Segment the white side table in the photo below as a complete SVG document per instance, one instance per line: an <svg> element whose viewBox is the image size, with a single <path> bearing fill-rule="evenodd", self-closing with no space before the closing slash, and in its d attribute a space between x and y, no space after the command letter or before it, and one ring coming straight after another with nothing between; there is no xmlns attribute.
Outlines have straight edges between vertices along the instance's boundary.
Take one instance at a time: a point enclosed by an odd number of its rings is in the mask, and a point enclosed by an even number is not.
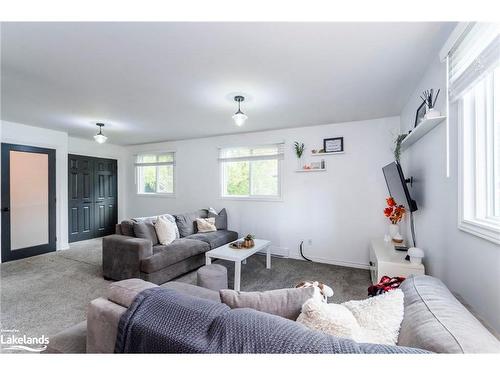
<svg viewBox="0 0 500 375"><path fill-rule="evenodd" d="M371 241L370 248L370 270L372 282L374 284L378 283L381 277L385 275L392 277L400 276L403 277L407 277L411 275L421 275L425 274L425 268L423 264L417 264L411 263L405 259L407 252L395 250L393 242L386 242L382 239L376 239Z"/></svg>
<svg viewBox="0 0 500 375"><path fill-rule="evenodd" d="M241 271L241 262L246 263L246 259L258 252L266 250L266 269L271 269L271 260L270 247L271 241L259 239L254 239L254 247L247 249L231 249L228 244L222 246L209 251L205 253L206 257L206 263L207 265L211 264L211 258L223 259L235 262L234 287L234 291L240 291Z"/></svg>

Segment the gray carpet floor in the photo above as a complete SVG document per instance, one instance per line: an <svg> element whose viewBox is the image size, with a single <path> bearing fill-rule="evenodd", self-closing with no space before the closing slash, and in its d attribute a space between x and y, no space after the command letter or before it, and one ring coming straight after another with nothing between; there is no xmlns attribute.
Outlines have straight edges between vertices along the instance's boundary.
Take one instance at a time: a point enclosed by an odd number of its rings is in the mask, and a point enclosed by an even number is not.
<svg viewBox="0 0 500 375"><path fill-rule="evenodd" d="M105 294L106 287L110 282L103 279L101 273L102 258L101 253L101 238L71 244L71 249L0 264L0 309L1 313L0 326L2 330L18 330L18 335L37 336L44 335L49 337L69 327L86 319L86 307L89 301ZM353 299L362 299L367 297L367 288L370 284L369 274L368 270L363 270L291 259L272 258L272 270L265 269L265 256L255 255L248 259L247 264L242 266L241 290L246 291L257 291L291 287L304 280L319 280L331 286L336 294L329 302L342 302ZM229 287L233 286L234 264L218 259L217 263L225 265L228 269ZM179 277L176 281L196 284L195 271Z"/></svg>

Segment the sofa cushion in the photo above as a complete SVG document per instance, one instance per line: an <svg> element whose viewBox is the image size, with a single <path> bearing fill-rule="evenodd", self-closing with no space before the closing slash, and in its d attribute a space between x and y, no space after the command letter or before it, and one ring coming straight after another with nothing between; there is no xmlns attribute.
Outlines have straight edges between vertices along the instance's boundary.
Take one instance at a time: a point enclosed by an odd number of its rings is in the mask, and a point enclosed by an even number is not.
<svg viewBox="0 0 500 375"><path fill-rule="evenodd" d="M120 223L121 233L122 235L135 237L134 226L134 221L130 220L124 220Z"/></svg>
<svg viewBox="0 0 500 375"><path fill-rule="evenodd" d="M154 226L158 239L159 243L163 245L167 245L173 242L177 238L175 228L176 228L176 224L172 222L161 217L158 217L154 224Z"/></svg>
<svg viewBox="0 0 500 375"><path fill-rule="evenodd" d="M196 255L203 253L210 250L210 246L205 242L192 239L181 238L172 242L170 245L157 245L153 247L153 254L152 256L141 261L141 271L147 273L152 273Z"/></svg>
<svg viewBox="0 0 500 375"><path fill-rule="evenodd" d="M197 211L181 214L174 215L178 229L179 229L180 237L185 237L196 233L196 218L208 218L208 210L203 209Z"/></svg>
<svg viewBox="0 0 500 375"><path fill-rule="evenodd" d="M159 243L158 239L153 223L150 221L137 221L139 222L134 222L134 232L136 237L150 240L153 246L157 245Z"/></svg>
<svg viewBox="0 0 500 375"><path fill-rule="evenodd" d="M160 215L148 217L141 217L133 218L132 221L140 222L141 221L151 222L151 223L155 224L157 217L167 220L175 224L175 226L176 238L180 238L179 230L178 230L175 217L173 215L167 214L162 214Z"/></svg>
<svg viewBox="0 0 500 375"><path fill-rule="evenodd" d="M404 293L404 316L399 335L398 345L419 348L439 353L486 353L491 352L500 353L500 342L459 302L439 279L428 276L411 276L401 284L401 288Z"/></svg>
<svg viewBox="0 0 500 375"><path fill-rule="evenodd" d="M215 225L215 218L196 218L196 224L197 232L200 233L204 233L213 232L217 230L216 226Z"/></svg>
<svg viewBox="0 0 500 375"><path fill-rule="evenodd" d="M211 218L215 218L215 225L218 231L219 230L226 230L227 228L227 212L225 208L223 208L218 214L215 209L211 208L209 208L208 213L208 217Z"/></svg>
<svg viewBox="0 0 500 375"><path fill-rule="evenodd" d="M159 286L162 288L169 289L177 291L181 293L187 294L191 296L197 297L210 300L217 302L220 302L219 292L195 285L180 282L170 281Z"/></svg>
<svg viewBox="0 0 500 375"><path fill-rule="evenodd" d="M209 244L211 249L213 249L238 239L238 233L233 231L225 230L218 230L214 232L202 233L198 233L185 237L187 238L201 241L205 242Z"/></svg>
<svg viewBox="0 0 500 375"><path fill-rule="evenodd" d="M250 308L292 320L296 320L301 312L302 305L308 300L312 298L314 294L314 288L289 288L287 289L280 289L262 292L238 292L233 290L225 289L219 292L221 301L233 309L236 308Z"/></svg>

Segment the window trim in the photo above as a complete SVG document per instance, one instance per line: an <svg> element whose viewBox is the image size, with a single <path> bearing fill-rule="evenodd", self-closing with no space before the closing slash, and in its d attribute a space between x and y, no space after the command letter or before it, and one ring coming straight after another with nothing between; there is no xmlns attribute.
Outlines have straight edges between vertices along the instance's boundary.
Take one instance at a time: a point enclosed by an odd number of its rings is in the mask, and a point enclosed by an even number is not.
<svg viewBox="0 0 500 375"><path fill-rule="evenodd" d="M222 200L247 201L278 202L283 202L284 198L283 199L284 164L284 152L282 155L278 154L276 157L272 156L260 158L242 157L240 161L265 160L263 159L273 160L277 159L278 165L278 194L274 196L262 195L243 195L245 196L227 195L224 194L225 188L224 184L225 180L224 165L224 161L218 159L219 199ZM233 148L242 147L255 148L273 145L282 145L284 148L284 142L275 142L277 143L246 146L226 146L218 148L218 153L220 156L220 150L226 148ZM249 182L249 191L251 191L252 183L250 177ZM251 177L251 162L249 168L249 173ZM235 159L239 158L232 158ZM235 161L239 160L232 160Z"/></svg>
<svg viewBox="0 0 500 375"><path fill-rule="evenodd" d="M136 196L143 197L170 198L176 198L177 186L176 169L176 151L144 151L134 155L134 174L135 190ZM172 175L173 181L173 193L163 192L143 193L139 192L139 180L138 167L143 166L156 166L157 168L162 165L173 165L173 171ZM138 163L137 160L138 156L143 155L162 155L165 154L173 154L173 162L142 163ZM158 185L158 178L156 181L156 185ZM158 176L158 169L157 174Z"/></svg>
<svg viewBox="0 0 500 375"><path fill-rule="evenodd" d="M464 108L463 97L458 101L457 110L458 108L458 229L497 244L500 244L500 226L499 222L496 218L488 217L483 218L475 217L471 218L465 216L466 206L465 200L470 198L465 196L466 184L475 189L476 185L475 179L476 173L476 154L469 166L472 177L472 181L466 181L465 170L465 142L470 140L466 140L464 134L465 128L463 112ZM469 193L472 197L472 201L467 203L474 207L478 205L476 192Z"/></svg>

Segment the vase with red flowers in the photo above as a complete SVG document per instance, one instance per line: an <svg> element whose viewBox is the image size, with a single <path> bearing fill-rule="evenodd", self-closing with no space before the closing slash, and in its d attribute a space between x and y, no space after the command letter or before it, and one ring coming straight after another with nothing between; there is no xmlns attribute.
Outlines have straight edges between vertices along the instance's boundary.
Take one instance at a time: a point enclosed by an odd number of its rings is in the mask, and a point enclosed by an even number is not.
<svg viewBox="0 0 500 375"><path fill-rule="evenodd" d="M390 220L389 229L389 233L392 239L396 242L402 242L402 237L399 232L399 223L403 218L406 211L404 206L397 204L393 197L386 198L387 206L384 210L384 215Z"/></svg>

